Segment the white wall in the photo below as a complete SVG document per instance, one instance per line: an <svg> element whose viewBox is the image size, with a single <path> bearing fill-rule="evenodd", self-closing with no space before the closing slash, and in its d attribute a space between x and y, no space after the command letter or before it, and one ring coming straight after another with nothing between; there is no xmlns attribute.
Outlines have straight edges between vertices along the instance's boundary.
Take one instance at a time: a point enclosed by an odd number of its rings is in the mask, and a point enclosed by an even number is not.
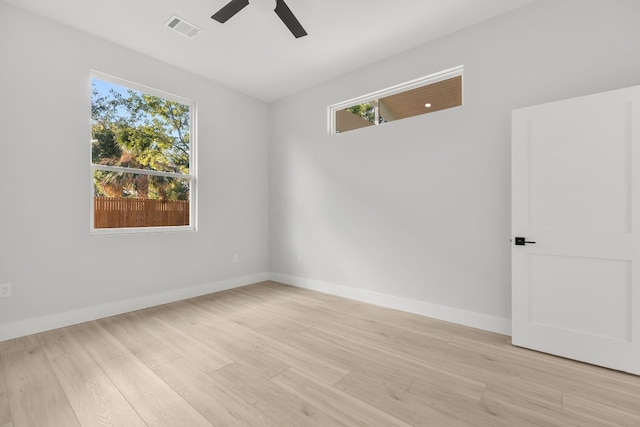
<svg viewBox="0 0 640 427"><path fill-rule="evenodd" d="M636 0L543 0L274 103L271 108L270 169L270 270L281 280L503 332L509 332L510 302L510 113L514 108L640 84L640 3ZM326 106L460 64L464 64L464 107L332 136L327 135Z"/></svg>
<svg viewBox="0 0 640 427"><path fill-rule="evenodd" d="M268 153L267 128L268 106L261 102L117 46L37 17L0 1L0 283L13 283L13 297L0 300L0 340L107 314L233 286L251 283L268 277ZM98 237L89 235L90 201L90 91L89 72L93 69L192 99L198 102L199 230L194 232ZM232 264L232 254L239 254L239 264Z"/></svg>
<svg viewBox="0 0 640 427"><path fill-rule="evenodd" d="M534 4L284 99L269 106L183 71L37 17L0 2L0 283L13 283L13 297L0 300L0 340L123 311L261 280L272 278L508 333L510 310L510 113L513 108L640 84L640 2L631 0L540 0ZM94 69L196 100L199 108L199 232L189 233L101 237L89 236L89 69ZM327 105L460 64L465 66L465 107L334 136L327 136ZM241 263L230 262L236 252Z"/></svg>

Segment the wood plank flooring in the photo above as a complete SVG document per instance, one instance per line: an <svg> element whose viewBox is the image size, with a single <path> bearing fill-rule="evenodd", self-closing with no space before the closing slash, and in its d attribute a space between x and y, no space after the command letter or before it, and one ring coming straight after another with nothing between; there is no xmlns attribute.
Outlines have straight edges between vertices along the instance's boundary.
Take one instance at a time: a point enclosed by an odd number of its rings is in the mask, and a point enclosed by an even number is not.
<svg viewBox="0 0 640 427"><path fill-rule="evenodd" d="M640 426L640 377L575 362L511 346L508 337L271 282L266 282L0 343L0 427L137 426L447 426Z"/></svg>

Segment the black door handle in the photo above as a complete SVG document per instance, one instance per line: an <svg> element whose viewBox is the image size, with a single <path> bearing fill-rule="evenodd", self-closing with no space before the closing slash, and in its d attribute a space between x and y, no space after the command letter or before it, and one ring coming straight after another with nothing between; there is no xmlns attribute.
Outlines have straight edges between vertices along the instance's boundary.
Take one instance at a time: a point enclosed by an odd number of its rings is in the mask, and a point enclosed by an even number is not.
<svg viewBox="0 0 640 427"><path fill-rule="evenodd" d="M524 237L515 237L515 245L523 246L526 244L534 244L537 242L531 241L526 241L526 238Z"/></svg>

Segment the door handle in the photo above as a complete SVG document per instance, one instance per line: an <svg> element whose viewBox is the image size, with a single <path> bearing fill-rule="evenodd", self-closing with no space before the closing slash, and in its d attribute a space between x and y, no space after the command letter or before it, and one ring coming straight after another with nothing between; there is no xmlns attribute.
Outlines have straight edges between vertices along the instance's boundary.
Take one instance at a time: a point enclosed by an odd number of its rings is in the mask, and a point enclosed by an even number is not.
<svg viewBox="0 0 640 427"><path fill-rule="evenodd" d="M523 246L526 244L534 244L537 242L533 241L526 241L526 238L524 237L515 237L515 245L522 246Z"/></svg>

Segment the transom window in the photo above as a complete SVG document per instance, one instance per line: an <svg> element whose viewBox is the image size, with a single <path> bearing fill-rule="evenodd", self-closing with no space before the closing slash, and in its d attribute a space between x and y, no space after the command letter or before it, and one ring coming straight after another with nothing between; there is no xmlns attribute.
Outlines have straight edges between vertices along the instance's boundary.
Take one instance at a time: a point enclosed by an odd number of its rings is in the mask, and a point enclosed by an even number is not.
<svg viewBox="0 0 640 427"><path fill-rule="evenodd" d="M93 71L91 78L91 151L92 209L91 226L93 234L180 230L195 230L195 200L194 123L195 105L193 101Z"/></svg>
<svg viewBox="0 0 640 427"><path fill-rule="evenodd" d="M330 133L334 134L381 124L410 117L442 110L462 105L462 81L463 67L459 66L369 94L333 105L329 107L330 127Z"/></svg>

